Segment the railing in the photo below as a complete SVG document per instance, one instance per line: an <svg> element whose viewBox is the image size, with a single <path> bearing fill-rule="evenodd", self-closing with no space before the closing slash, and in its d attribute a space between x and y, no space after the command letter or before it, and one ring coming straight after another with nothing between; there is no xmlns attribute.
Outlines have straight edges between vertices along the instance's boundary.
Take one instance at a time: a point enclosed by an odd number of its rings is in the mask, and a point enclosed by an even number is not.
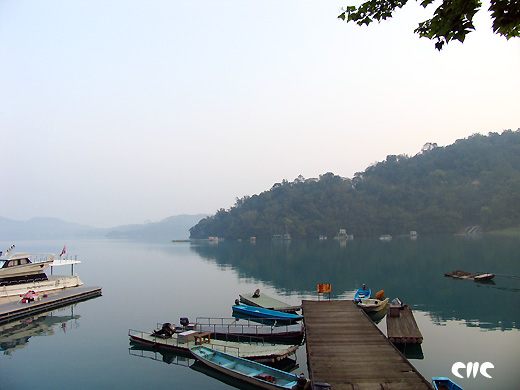
<svg viewBox="0 0 520 390"><path fill-rule="evenodd" d="M300 324L282 325L275 323L271 320L259 318L250 319L250 318L239 319L247 322L243 324L239 324L236 318L197 317L196 322L198 330L203 330L207 331L208 328L212 330L212 333L217 333L217 327L220 327L219 333L226 333L235 335L238 333L253 333L261 337L261 335L273 335L279 333L295 331L302 328Z"/></svg>
<svg viewBox="0 0 520 390"><path fill-rule="evenodd" d="M137 337L151 342L159 344L163 346L168 346L186 349L189 349L189 342L185 343L179 342L176 337L168 338L164 338L153 336L151 332L145 332L132 329L129 329L128 336ZM232 355L239 356L239 347L235 346L219 344L219 343L212 340L211 344L205 344L203 345L215 350L227 353Z"/></svg>

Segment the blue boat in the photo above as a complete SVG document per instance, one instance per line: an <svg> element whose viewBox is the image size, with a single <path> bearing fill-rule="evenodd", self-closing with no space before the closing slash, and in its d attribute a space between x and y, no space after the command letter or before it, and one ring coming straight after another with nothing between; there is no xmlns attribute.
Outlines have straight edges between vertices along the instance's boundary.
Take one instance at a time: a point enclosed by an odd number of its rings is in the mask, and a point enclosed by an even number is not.
<svg viewBox="0 0 520 390"><path fill-rule="evenodd" d="M446 377L433 377L432 379L433 385L435 390L464 390L460 386L455 383L450 379Z"/></svg>
<svg viewBox="0 0 520 390"><path fill-rule="evenodd" d="M283 371L255 362L218 351L200 345L190 348L191 353L201 362L216 370L235 378L263 389L273 390L292 389L298 385L304 386L307 381L304 376L299 376Z"/></svg>
<svg viewBox="0 0 520 390"><path fill-rule="evenodd" d="M354 299L355 302L359 302L362 300L360 299L365 299L370 298L371 294L371 290L369 288L368 289L364 283L362 287L363 288L358 289L355 294Z"/></svg>
<svg viewBox="0 0 520 390"><path fill-rule="evenodd" d="M294 321L302 319L302 317L296 314L287 313L279 311L267 309L259 307L252 306L246 305L233 305L233 313L239 313L248 317L251 318L259 317L278 321Z"/></svg>

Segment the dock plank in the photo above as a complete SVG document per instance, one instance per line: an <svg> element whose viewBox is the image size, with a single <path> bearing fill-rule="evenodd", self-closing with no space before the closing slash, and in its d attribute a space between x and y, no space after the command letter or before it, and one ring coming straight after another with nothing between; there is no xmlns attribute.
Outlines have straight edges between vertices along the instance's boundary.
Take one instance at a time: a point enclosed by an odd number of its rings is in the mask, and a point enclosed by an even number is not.
<svg viewBox="0 0 520 390"><path fill-rule="evenodd" d="M303 301L302 305L306 335L306 343L309 373L313 381L329 383L332 390L356 389L360 390L383 389L432 389L431 385L419 374L408 360L394 347L369 318L353 301Z"/></svg>

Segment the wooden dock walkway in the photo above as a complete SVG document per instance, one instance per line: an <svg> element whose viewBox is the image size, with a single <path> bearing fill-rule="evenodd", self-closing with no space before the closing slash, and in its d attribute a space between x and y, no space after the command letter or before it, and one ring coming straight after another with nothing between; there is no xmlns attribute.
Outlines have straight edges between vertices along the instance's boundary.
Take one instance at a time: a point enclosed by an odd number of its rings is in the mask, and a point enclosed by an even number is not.
<svg viewBox="0 0 520 390"><path fill-rule="evenodd" d="M57 291L49 292L47 297L36 302L24 303L14 302L0 305L0 323L4 323L8 322L31 315L51 310L77 302L97 297L102 295L101 287L94 287L80 286Z"/></svg>
<svg viewBox="0 0 520 390"><path fill-rule="evenodd" d="M302 301L306 337L307 359L310 379L316 382L324 382L331 385L331 390L414 389L432 389L431 385L393 345L362 310L352 301Z"/></svg>

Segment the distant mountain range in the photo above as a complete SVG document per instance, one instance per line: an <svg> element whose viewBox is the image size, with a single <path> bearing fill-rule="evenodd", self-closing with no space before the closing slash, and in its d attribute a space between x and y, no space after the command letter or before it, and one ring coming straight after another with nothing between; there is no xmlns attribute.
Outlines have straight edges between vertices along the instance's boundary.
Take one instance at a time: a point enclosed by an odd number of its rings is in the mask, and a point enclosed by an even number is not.
<svg viewBox="0 0 520 390"><path fill-rule="evenodd" d="M151 241L162 241L176 239L187 239L189 236L189 229L208 215L204 214L198 214L196 215L179 215L169 217L157 222L127 225L111 228L95 228L90 226L74 223L67 222L56 218L33 218L27 221L18 221L5 218L0 216L0 239L5 241L20 240L47 239L100 238L123 239L135 239Z"/></svg>

